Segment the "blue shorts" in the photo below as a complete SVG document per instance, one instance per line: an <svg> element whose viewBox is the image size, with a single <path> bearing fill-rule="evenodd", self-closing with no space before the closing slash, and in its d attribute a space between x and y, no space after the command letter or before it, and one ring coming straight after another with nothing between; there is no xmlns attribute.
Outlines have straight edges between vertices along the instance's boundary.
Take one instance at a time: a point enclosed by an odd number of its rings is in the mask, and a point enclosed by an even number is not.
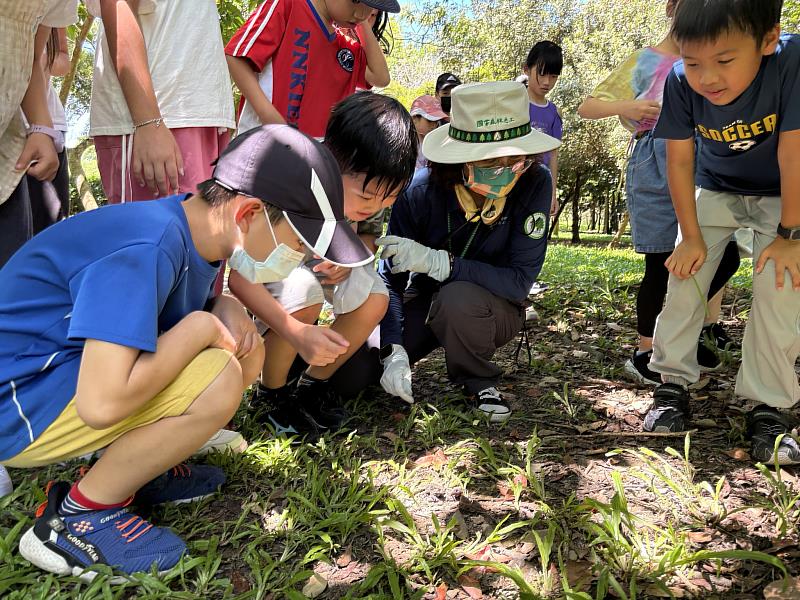
<svg viewBox="0 0 800 600"><path fill-rule="evenodd" d="M626 198L630 219L634 249L639 253L654 253L673 252L677 238L678 224L668 187L666 165L666 142L662 139L655 139L648 131L635 144L628 163L626 178Z"/></svg>

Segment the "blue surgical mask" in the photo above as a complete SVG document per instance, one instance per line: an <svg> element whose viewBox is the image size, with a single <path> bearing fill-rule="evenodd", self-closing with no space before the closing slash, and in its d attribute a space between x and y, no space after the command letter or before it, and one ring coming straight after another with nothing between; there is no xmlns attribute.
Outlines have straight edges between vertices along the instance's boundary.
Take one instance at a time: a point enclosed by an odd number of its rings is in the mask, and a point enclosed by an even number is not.
<svg viewBox="0 0 800 600"><path fill-rule="evenodd" d="M275 243L275 248L264 261L257 261L246 252L243 247L237 247L228 261L231 269L235 270L249 282L262 284L278 282L286 279L293 270L299 266L305 258L304 253L293 250L285 244L278 244L274 231L265 207L264 211L268 226Z"/></svg>

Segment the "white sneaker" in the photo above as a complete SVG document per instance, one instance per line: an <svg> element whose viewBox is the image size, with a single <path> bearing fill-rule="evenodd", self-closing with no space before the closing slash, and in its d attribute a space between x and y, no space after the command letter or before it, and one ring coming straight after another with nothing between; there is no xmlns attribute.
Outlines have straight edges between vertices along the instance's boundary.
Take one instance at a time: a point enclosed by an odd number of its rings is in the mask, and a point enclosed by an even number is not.
<svg viewBox="0 0 800 600"><path fill-rule="evenodd" d="M499 423L504 422L510 418L511 414L511 410L500 391L494 387L490 387L479 392L472 400L473 404L480 412L489 417L489 421L493 423Z"/></svg>
<svg viewBox="0 0 800 600"><path fill-rule="evenodd" d="M9 494L13 491L13 484L7 471L1 464L0 467L0 498Z"/></svg>
<svg viewBox="0 0 800 600"><path fill-rule="evenodd" d="M222 452L229 451L236 454L244 452L248 448L248 443L239 432L225 429L220 429L217 433L200 448L194 455L204 455L213 452Z"/></svg>

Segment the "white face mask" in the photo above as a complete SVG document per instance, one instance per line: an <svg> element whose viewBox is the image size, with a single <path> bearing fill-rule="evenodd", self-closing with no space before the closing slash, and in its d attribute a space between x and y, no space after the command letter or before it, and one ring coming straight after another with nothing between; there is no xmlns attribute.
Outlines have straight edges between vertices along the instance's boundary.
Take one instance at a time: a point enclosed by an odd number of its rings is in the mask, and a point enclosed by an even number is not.
<svg viewBox="0 0 800 600"><path fill-rule="evenodd" d="M235 270L251 283L273 283L286 279L293 270L299 266L305 258L304 253L293 250L285 244L278 244L276 237L265 207L264 213L275 244L275 248L264 261L257 261L246 252L243 247L237 247L228 261L231 269Z"/></svg>

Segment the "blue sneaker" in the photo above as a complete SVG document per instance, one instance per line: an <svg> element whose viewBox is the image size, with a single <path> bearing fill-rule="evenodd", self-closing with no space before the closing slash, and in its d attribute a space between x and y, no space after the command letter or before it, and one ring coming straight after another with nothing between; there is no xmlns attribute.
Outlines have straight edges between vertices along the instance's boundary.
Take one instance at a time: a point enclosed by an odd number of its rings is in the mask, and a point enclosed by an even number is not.
<svg viewBox="0 0 800 600"><path fill-rule="evenodd" d="M35 523L21 538L19 548L21 555L36 566L46 571L60 575L72 575L87 581L92 581L98 572L86 569L96 565L107 565L126 575L138 572L149 572L154 565L158 573L164 573L176 565L186 551L186 544L169 529L156 527L124 508L94 511L68 516L61 515L56 511L71 488L66 482L58 482L49 487L46 504L37 515ZM111 577L110 583L123 583L129 579L125 576Z"/></svg>
<svg viewBox="0 0 800 600"><path fill-rule="evenodd" d="M180 464L143 486L134 496L134 504L148 506L166 503L182 504L200 500L216 493L226 480L225 472L217 467L205 465Z"/></svg>

